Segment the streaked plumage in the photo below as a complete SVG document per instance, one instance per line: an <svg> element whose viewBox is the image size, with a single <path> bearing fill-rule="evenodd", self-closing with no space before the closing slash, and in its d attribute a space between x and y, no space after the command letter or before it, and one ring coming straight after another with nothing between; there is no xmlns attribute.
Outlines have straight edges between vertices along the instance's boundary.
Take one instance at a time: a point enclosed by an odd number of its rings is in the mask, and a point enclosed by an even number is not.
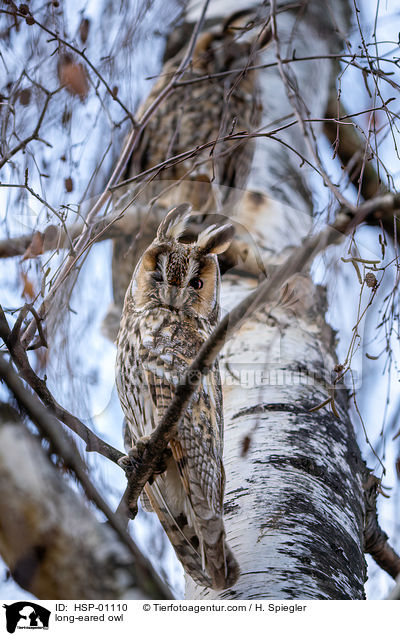
<svg viewBox="0 0 400 636"><path fill-rule="evenodd" d="M233 235L233 226L211 227L199 234L196 243L180 243L188 216L188 205L183 205L170 212L160 226L155 240L145 252L136 268L126 294L118 342L117 367L117 387L126 419L128 450L138 439L151 433L166 410L182 377L217 322L219 314L219 273L216 255L228 247ZM176 436L170 443L172 455L167 461L166 471L154 477L146 486L142 501L145 507L156 512L184 568L198 583L218 589L229 587L236 581L238 574L237 564L226 542L223 521L224 470L222 465L223 443L223 418L221 385L218 364L216 361L209 374L204 377L178 427Z"/></svg>

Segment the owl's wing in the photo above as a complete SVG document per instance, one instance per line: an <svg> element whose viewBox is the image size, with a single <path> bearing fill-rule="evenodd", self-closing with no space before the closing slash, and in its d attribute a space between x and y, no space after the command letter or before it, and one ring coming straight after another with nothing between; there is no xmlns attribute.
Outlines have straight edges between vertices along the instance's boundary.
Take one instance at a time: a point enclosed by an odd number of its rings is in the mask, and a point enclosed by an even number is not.
<svg viewBox="0 0 400 636"><path fill-rule="evenodd" d="M202 532L197 519L196 509L191 496L193 477L190 470L186 451L178 437L170 442L173 457L168 461L167 469L163 474L155 476L152 484L146 484L145 493L153 508L156 512L179 557L185 568L196 582L204 586L212 586L212 580L207 574ZM154 428L161 420L173 398L177 387L176 368L174 370L168 365L161 367L159 359L149 364L144 363L143 367L145 384L148 388L148 394L152 403L153 417L143 424L145 434L149 435Z"/></svg>
<svg viewBox="0 0 400 636"><path fill-rule="evenodd" d="M125 413L125 447L128 452L138 438L150 435L158 423L158 418L170 402L174 391L173 384L165 380L168 373L151 352L145 352L142 344L137 343L137 347L133 349L134 353L129 360L129 369L122 363L117 374L117 385L123 409ZM172 456L168 461L166 472L153 478L152 483L147 483L141 495L141 501L145 510L156 513L176 552L185 569L198 584L208 587L212 586L212 581L204 570L199 540L191 518L191 507L186 498L175 460ZM141 359L136 355L140 349L142 355Z"/></svg>
<svg viewBox="0 0 400 636"><path fill-rule="evenodd" d="M223 440L222 395L220 379L218 368L214 367L208 376L204 376L199 389L195 391L190 404L178 427L177 435L170 445L185 492L195 509L199 504L218 515L222 515L224 480L222 464ZM171 368L163 367L163 375L158 367L156 374L153 364L151 372L144 364L146 381L157 418L157 423L161 421L177 390L179 373L183 376L187 367L177 355ZM155 426L156 422L152 421L151 426Z"/></svg>
<svg viewBox="0 0 400 636"><path fill-rule="evenodd" d="M222 463L222 403L219 371L216 365L208 377L204 377L201 385L194 395L191 404L179 425L176 437L170 443L172 457L165 473L155 477L153 483L145 486L146 493L185 568L198 583L219 589L232 585L238 576L237 564L226 542L223 521L223 505L224 473ZM146 384L159 422L172 400L178 384L179 371L183 375L188 365L176 355L172 361L164 354L163 369L159 357L151 363L148 358L143 365ZM147 423L145 432L150 433ZM157 425L154 419L151 426Z"/></svg>

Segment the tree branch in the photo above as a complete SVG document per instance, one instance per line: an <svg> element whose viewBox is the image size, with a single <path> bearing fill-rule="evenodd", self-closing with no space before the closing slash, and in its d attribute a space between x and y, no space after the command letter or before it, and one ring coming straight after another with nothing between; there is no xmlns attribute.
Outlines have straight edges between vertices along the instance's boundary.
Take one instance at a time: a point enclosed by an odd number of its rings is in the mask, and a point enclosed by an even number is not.
<svg viewBox="0 0 400 636"><path fill-rule="evenodd" d="M378 522L376 505L378 493L380 489L380 481L373 475L370 472L364 485L364 493L366 505L366 511L364 535L364 552L369 553L380 567L395 579L400 575L400 558L389 544L387 535L380 527Z"/></svg>
<svg viewBox="0 0 400 636"><path fill-rule="evenodd" d="M85 598L89 599L108 598L171 598L171 594L124 530L117 531L119 542L109 526L99 522L60 475L48 458L38 442L21 423L17 413L7 405L0 405L0 463L2 478L0 482L0 550L16 582L39 598L58 599ZM39 428L48 432L55 442L76 466L76 459L61 431L54 436L57 424L35 398L27 392L9 365L0 357L1 377L5 379L23 406L28 408ZM111 516L110 525L115 521Z"/></svg>
<svg viewBox="0 0 400 636"><path fill-rule="evenodd" d="M330 98L327 105L326 114L327 119L324 123L324 131L334 150L335 155L337 154L345 168L346 168L352 160L353 164L349 176L351 181L356 188L360 188L361 195L366 201L378 195L379 189L382 185L377 173L372 162L362 160L365 152L365 143L357 132L356 125L344 126L340 126L338 122L351 117L345 111L335 92Z"/></svg>
<svg viewBox="0 0 400 636"><path fill-rule="evenodd" d="M135 119L129 109L126 107L106 81L102 75L85 54L85 49L81 50L74 46L69 42L60 37L60 35L50 29L45 25L41 23L30 14L30 16L38 27L51 36L51 38L81 57L103 85L114 101L118 103L131 121L133 125L136 125ZM5 10L1 10L0 13L1 13L14 15L26 20L26 13L20 11L16 10L12 12ZM61 86L58 90L60 90L65 87Z"/></svg>
<svg viewBox="0 0 400 636"><path fill-rule="evenodd" d="M188 46L187 51L172 78L143 114L129 136L113 172L103 192L93 207L89 212L86 219L86 227L78 239L75 247L75 254L71 255L61 269L45 299L38 310L39 317L44 317L49 301L56 293L86 249L92 238L93 224L98 213L109 200L111 196L110 188L117 184L122 175L129 160L149 120L161 104L175 88L190 62L191 56L210 0L206 0L200 17L194 28L192 36ZM22 336L22 341L26 349L34 335L36 330L36 322L32 320Z"/></svg>
<svg viewBox="0 0 400 636"><path fill-rule="evenodd" d="M21 141L13 148L6 153L0 161L0 169L8 162L10 158L26 147L31 141L38 140L42 141L43 143L47 143L39 139L39 134L44 118L46 112L52 97L62 89L59 88L52 92L48 91L42 87L42 90L46 92L46 97L45 102L34 130L29 136L25 138Z"/></svg>
<svg viewBox="0 0 400 636"><path fill-rule="evenodd" d="M70 249L70 239L74 240L81 235L85 228L86 224L78 222L68 226L68 233L62 228L52 225L47 226L43 232L34 232L20 236L0 240L0 259L24 255L36 235L39 234L41 242L42 253L52 250L65 249ZM140 222L138 221L136 213L128 212L123 214L119 212L97 220L93 227L93 241L99 241L117 238L128 235L133 235L140 230Z"/></svg>
<svg viewBox="0 0 400 636"><path fill-rule="evenodd" d="M383 184L373 162L366 159L367 140L363 140L357 129L357 126L340 126L335 120L349 117L337 97L336 92L328 102L326 115L328 119L324 122L324 131L334 150L344 167L349 169L349 178L364 199L369 200L381 193L386 193L390 191ZM400 241L400 233L397 227L397 221L393 218L381 218L378 213L375 217L369 218L367 222L371 225L382 227L387 235L396 243ZM379 158L375 154L376 159L379 163Z"/></svg>
<svg viewBox="0 0 400 636"><path fill-rule="evenodd" d="M62 422L82 439L86 444L86 449L88 452L93 451L97 452L115 463L124 455L122 453L101 439L76 417L64 409L55 399L46 385L45 381L40 379L31 367L26 351L22 345L19 336L15 331L11 331L3 310L0 305L0 335L8 349L14 363L19 371L21 376L40 398L43 403L51 412L56 418Z"/></svg>

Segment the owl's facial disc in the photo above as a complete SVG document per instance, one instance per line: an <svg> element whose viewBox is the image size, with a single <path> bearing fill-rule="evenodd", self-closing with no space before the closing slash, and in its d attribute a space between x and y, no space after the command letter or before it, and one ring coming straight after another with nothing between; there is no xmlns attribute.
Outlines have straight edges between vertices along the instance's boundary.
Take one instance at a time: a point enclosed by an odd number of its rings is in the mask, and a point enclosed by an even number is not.
<svg viewBox="0 0 400 636"><path fill-rule="evenodd" d="M181 311L189 315L202 317L214 324L219 314L219 274L217 258L213 253L207 253L203 247L196 244L187 244L174 241L158 242L150 246L144 254L134 277L137 284L135 288L131 285L131 292L134 299L136 308L163 307L170 310ZM210 237L204 237L208 241Z"/></svg>
<svg viewBox="0 0 400 636"><path fill-rule="evenodd" d="M151 284L151 297L161 305L173 309L199 313L206 314L206 306L203 307L205 297L204 293L211 284L213 288L215 284L214 276L210 276L210 259L212 268L216 268L213 259L199 253L198 249L191 245L175 242L158 246L157 252L153 247L144 257L143 262Z"/></svg>

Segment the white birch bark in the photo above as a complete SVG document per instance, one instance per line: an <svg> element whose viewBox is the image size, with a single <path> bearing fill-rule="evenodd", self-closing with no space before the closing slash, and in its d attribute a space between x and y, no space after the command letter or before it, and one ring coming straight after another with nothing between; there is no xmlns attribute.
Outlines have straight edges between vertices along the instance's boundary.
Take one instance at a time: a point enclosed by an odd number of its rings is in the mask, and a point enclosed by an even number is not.
<svg viewBox="0 0 400 636"><path fill-rule="evenodd" d="M232 340L226 344L221 360L224 390L225 441L224 461L227 477L225 508L228 541L239 562L242 574L234 588L220 593L199 587L187 580L186 597L199 599L260 598L287 599L361 599L364 595L365 564L363 554L363 503L362 482L363 466L347 412L345 392L338 399L339 421L327 407L311 413L309 409L329 398L329 378L335 364L335 335L324 320L325 307L324 292L314 286L310 278L302 276L291 282L297 303L291 306L280 305L252 315ZM311 200L306 183L307 172L298 156L276 141L268 139L258 142L249 183L249 191L233 215L251 235L268 268L280 262L293 246L300 243L311 227ZM296 12L281 13L276 20L283 54L290 57L295 49L296 57L327 54L338 49L338 40L332 26L335 20L344 29L347 1L326 3L308 2L306 12L296 22ZM313 118L323 117L330 83L331 62L323 59L291 64L299 92ZM264 70L261 76L264 125L272 129L283 116L293 120L293 105L288 101L278 68ZM227 312L258 282L253 278L226 274L223 278L222 307ZM309 156L302 132L297 124L280 136L303 155ZM213 2L213 12L234 11L237 4ZM263 62L276 60L275 45L270 45L263 55Z"/></svg>

